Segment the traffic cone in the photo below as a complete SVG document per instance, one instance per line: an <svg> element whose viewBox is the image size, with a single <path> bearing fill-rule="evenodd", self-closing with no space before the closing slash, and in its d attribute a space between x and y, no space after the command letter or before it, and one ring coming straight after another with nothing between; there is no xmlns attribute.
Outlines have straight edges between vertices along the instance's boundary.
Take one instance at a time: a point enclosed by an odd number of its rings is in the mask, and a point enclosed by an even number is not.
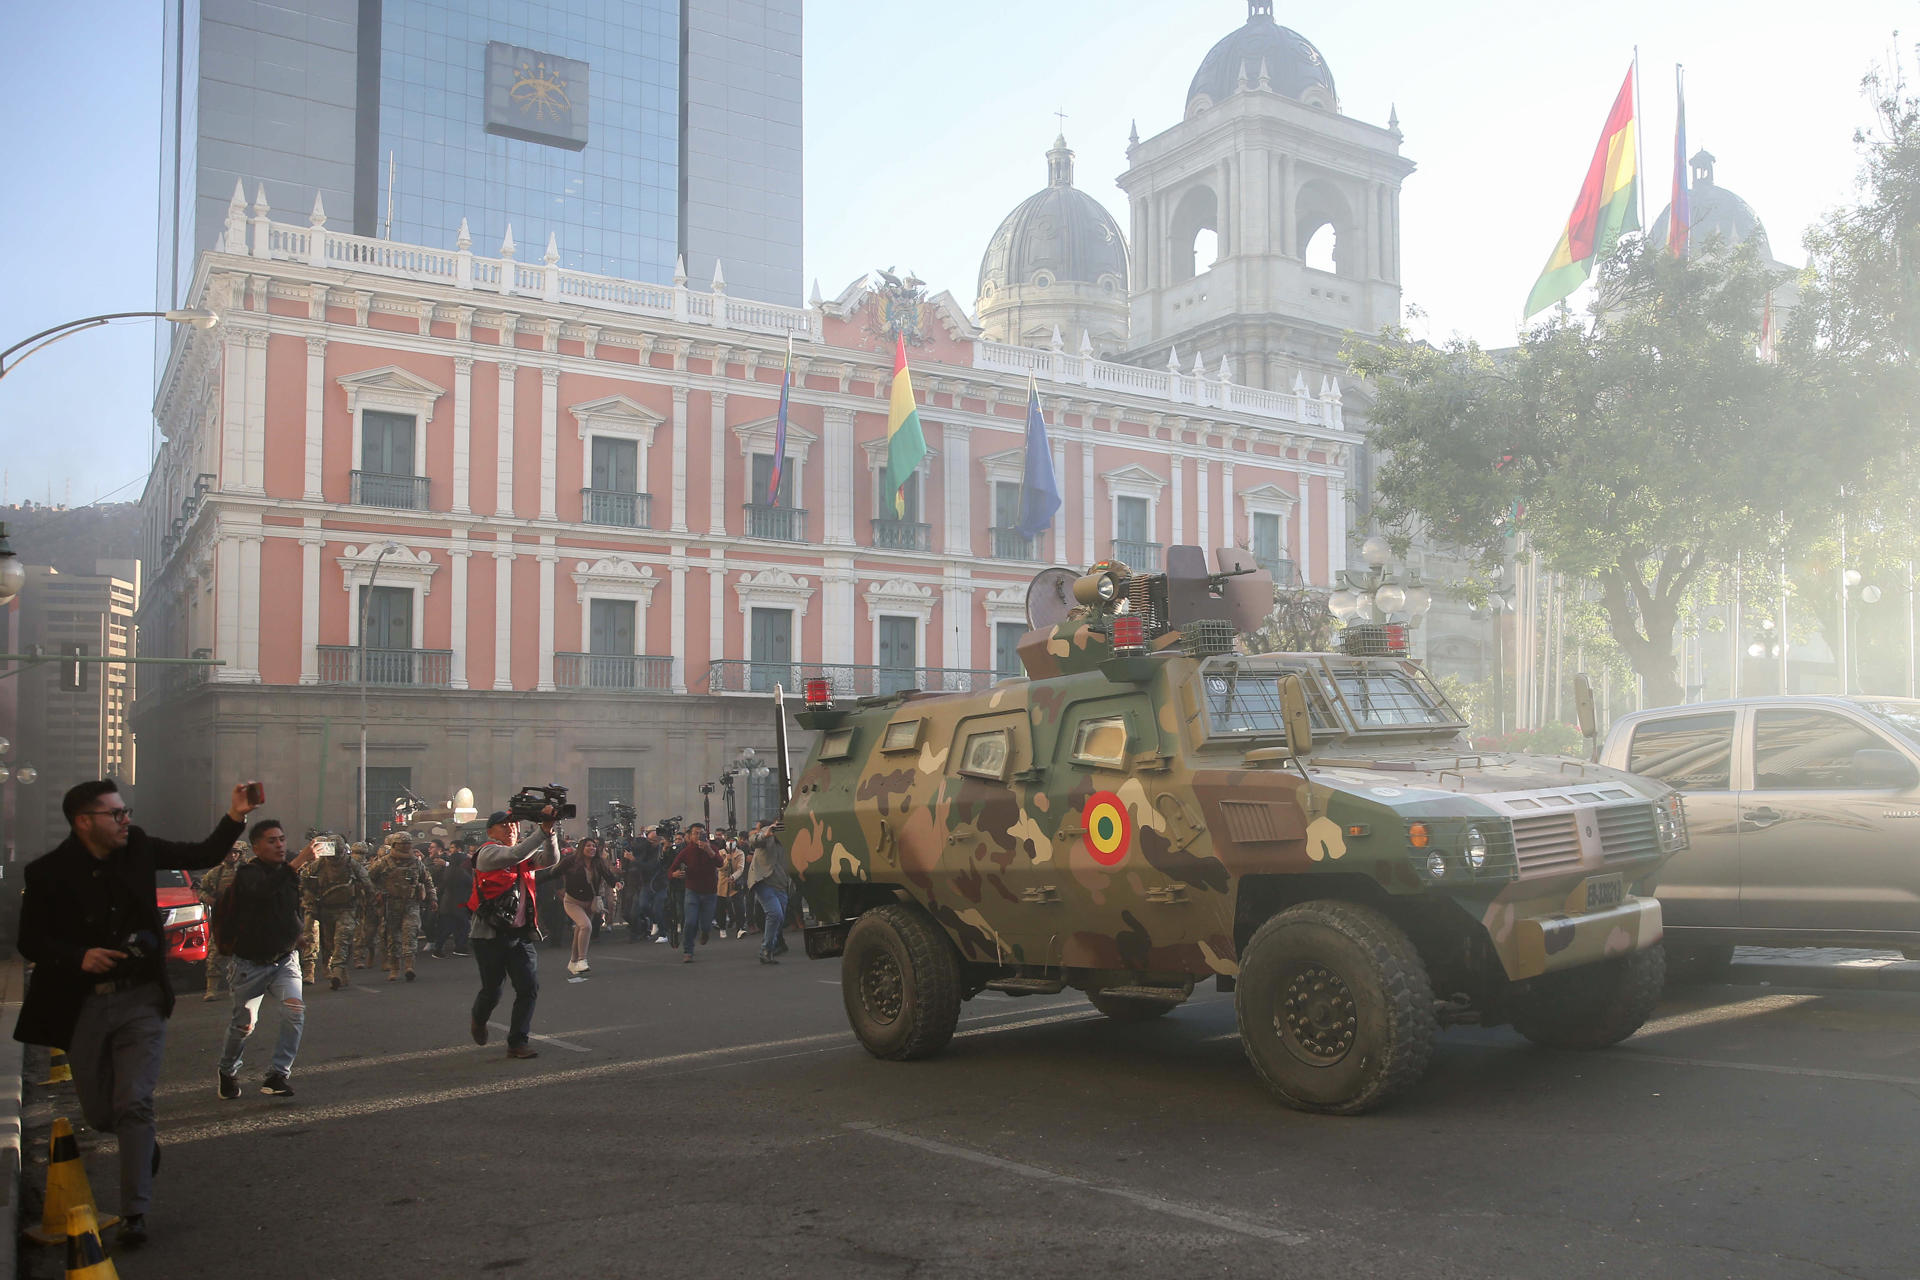
<svg viewBox="0 0 1920 1280"><path fill-rule="evenodd" d="M114 1225L120 1220L112 1214L96 1221L97 1209L69 1121L58 1117L54 1122L49 1142L49 1164L42 1224L37 1228L28 1228L24 1234L39 1244L59 1244L69 1239L69 1212L84 1208L96 1229Z"/></svg>
<svg viewBox="0 0 1920 1280"><path fill-rule="evenodd" d="M67 1054L58 1048L51 1051L48 1077L39 1083L42 1087L72 1081L72 1075Z"/></svg>
<svg viewBox="0 0 1920 1280"><path fill-rule="evenodd" d="M66 1280L118 1280L116 1267L106 1255L92 1209L85 1206L75 1206L68 1214Z"/></svg>

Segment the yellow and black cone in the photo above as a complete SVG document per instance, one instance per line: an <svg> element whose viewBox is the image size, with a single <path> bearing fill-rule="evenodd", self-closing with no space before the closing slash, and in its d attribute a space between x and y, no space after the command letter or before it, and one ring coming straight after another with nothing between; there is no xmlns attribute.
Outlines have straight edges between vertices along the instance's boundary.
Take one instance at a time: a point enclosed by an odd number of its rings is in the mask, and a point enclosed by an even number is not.
<svg viewBox="0 0 1920 1280"><path fill-rule="evenodd" d="M96 1230L112 1225L120 1220L111 1214L96 1221L97 1208L70 1123L64 1117L54 1120L49 1142L49 1164L43 1217L40 1227L27 1229L24 1234L39 1244L59 1244L69 1239L70 1212L83 1207Z"/></svg>
<svg viewBox="0 0 1920 1280"><path fill-rule="evenodd" d="M68 1215L66 1280L118 1280L116 1267L107 1256L100 1237L93 1210L86 1206L75 1206Z"/></svg>
<svg viewBox="0 0 1920 1280"><path fill-rule="evenodd" d="M53 1049L50 1057L48 1078L40 1082L42 1087L72 1081L72 1075L67 1054L61 1050Z"/></svg>

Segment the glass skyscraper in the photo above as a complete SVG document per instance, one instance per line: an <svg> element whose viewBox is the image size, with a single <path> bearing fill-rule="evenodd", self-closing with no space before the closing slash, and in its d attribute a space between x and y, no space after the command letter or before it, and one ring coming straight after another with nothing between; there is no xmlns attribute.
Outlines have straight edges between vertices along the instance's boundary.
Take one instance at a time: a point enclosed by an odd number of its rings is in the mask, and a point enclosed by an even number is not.
<svg viewBox="0 0 1920 1280"><path fill-rule="evenodd" d="M464 217L477 255L497 255L510 224L520 261L539 262L551 235L565 267L664 283L682 254L697 286L722 262L733 295L786 304L801 302L801 0L165 0L158 301L175 306L190 286L196 255L218 242L237 179L250 206L263 187L275 221L304 222L318 194L332 230L450 249Z"/></svg>

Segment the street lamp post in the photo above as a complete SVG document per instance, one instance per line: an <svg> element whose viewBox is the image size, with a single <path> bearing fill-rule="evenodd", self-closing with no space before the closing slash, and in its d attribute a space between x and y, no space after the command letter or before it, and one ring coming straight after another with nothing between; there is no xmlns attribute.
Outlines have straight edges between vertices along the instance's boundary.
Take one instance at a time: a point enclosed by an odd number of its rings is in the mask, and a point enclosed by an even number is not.
<svg viewBox="0 0 1920 1280"><path fill-rule="evenodd" d="M28 357L50 345L76 333L121 319L157 318L203 330L212 329L219 321L218 314L203 308L186 308L157 311L135 311L95 315L57 325L25 338L0 353L0 379L4 377Z"/></svg>
<svg viewBox="0 0 1920 1280"><path fill-rule="evenodd" d="M398 551L400 545L390 540L384 544L374 561L360 606L358 669L360 700L359 781L358 794L363 841L370 841L370 821L368 813L367 744L367 631L373 590L381 564L388 555Z"/></svg>

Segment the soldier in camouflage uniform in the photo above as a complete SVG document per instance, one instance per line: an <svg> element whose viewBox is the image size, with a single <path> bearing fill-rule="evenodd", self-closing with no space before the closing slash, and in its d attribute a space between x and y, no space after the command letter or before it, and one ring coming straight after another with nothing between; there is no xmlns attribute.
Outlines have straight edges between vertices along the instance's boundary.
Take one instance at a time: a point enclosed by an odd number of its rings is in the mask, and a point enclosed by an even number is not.
<svg viewBox="0 0 1920 1280"><path fill-rule="evenodd" d="M228 958L220 955L213 948L211 936L211 922L215 902L239 865L252 857L250 844L242 840L235 842L224 861L204 874L197 887L197 895L207 914L209 944L206 962L206 988L203 1001L215 1001L228 982Z"/></svg>
<svg viewBox="0 0 1920 1280"><path fill-rule="evenodd" d="M384 852L368 869L369 878L384 900L385 960L388 981L398 981L403 970L407 981L415 980L414 960L420 928L422 904L430 908L437 905L437 895L430 872L412 845L411 837L404 833L395 833L387 838Z"/></svg>
<svg viewBox="0 0 1920 1280"><path fill-rule="evenodd" d="M316 941L316 954L333 990L338 990L347 985L360 904L373 900L374 891L362 861L348 854L316 858L302 875L302 898Z"/></svg>

